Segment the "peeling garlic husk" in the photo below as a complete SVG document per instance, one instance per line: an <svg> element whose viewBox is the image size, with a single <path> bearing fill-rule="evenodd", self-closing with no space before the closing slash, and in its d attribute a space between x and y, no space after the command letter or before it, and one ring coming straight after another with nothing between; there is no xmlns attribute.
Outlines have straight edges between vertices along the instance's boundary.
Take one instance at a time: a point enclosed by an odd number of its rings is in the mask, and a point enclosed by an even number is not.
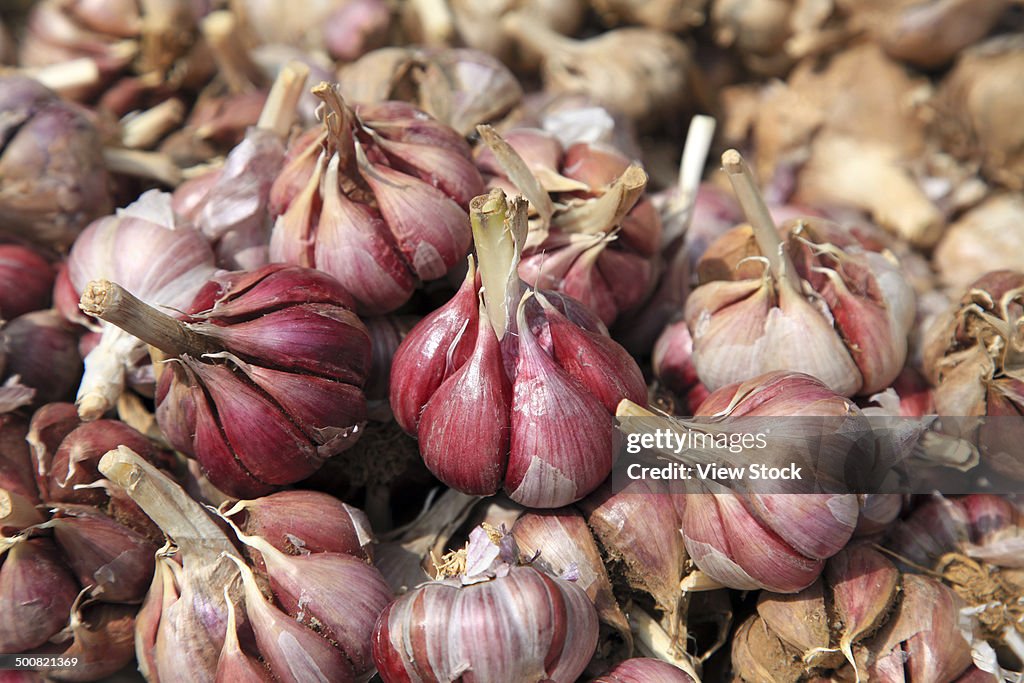
<svg viewBox="0 0 1024 683"><path fill-rule="evenodd" d="M970 433L966 435L987 453L987 464L997 472L1018 480L1024 478L1024 468L1018 455L1018 445L1023 432L1015 419L1024 413L1024 273L1005 270L987 273L972 284L957 306L936 319L926 333L924 352L924 370L935 387L935 405L939 415L963 417L990 416L990 421L968 426Z"/></svg>

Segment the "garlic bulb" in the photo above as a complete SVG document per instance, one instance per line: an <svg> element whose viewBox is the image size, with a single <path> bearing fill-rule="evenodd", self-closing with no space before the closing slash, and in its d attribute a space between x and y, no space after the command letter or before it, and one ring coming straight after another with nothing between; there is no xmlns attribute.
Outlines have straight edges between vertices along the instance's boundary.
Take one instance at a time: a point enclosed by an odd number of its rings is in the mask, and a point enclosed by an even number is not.
<svg viewBox="0 0 1024 683"><path fill-rule="evenodd" d="M196 458L213 484L228 494L240 496L258 495L308 477L330 457L352 446L361 434L366 408L362 387L370 367L369 333L352 311L352 299L330 276L311 269L274 264L256 270L223 273L206 284L186 308L185 323L159 312L111 281L93 281L82 294L82 310L129 331L176 361L162 372L157 391L157 420L169 443L179 450Z"/></svg>
<svg viewBox="0 0 1024 683"><path fill-rule="evenodd" d="M901 680L911 683L938 682L953 683L971 666L971 650L958 631L958 612L964 602L952 591L931 577L900 573L886 556L866 545L852 545L829 560L823 577L797 595L778 596L762 591L756 614L745 621L734 635L732 661L741 682L794 680L810 675L837 676L830 680Z"/></svg>
<svg viewBox="0 0 1024 683"><path fill-rule="evenodd" d="M393 310L408 300L418 278L426 281L442 277L463 258L471 240L464 207L482 188L480 176L470 160L468 146L459 134L402 101L349 107L334 86L323 83L313 90L325 103L324 129L310 131L295 141L285 167L270 190L271 212L277 216L270 241L270 260L319 268L334 277L354 296L359 312L375 315Z"/></svg>
<svg viewBox="0 0 1024 683"><path fill-rule="evenodd" d="M736 49L747 68L761 75L776 76L784 74L796 60L840 42L844 33L841 27L833 26L833 2L769 0L714 0L711 9L711 22L716 43L723 47Z"/></svg>
<svg viewBox="0 0 1024 683"><path fill-rule="evenodd" d="M977 663L993 671L995 665L1018 671L1024 666L1024 645L1021 640L1020 596L1024 588L1024 513L1006 498L984 494L973 494L956 498L935 497L926 501L893 529L887 544L898 559L914 567L930 568L967 603L971 636Z"/></svg>
<svg viewBox="0 0 1024 683"><path fill-rule="evenodd" d="M73 404L49 404L36 412L26 433L21 431L23 449L16 453L0 438L4 456L0 464L0 602L5 606L0 617L0 652L19 653L44 650L79 660L75 667L50 673L55 677L84 681L104 680L131 662L134 654L132 635L136 613L148 587L154 569L155 530L130 499L101 487L102 478L96 467L101 455L119 444L133 444L153 463L168 467L172 459L137 431L120 422L109 420L80 423ZM17 469L29 476L15 479Z"/></svg>
<svg viewBox="0 0 1024 683"><path fill-rule="evenodd" d="M611 412L622 397L643 402L647 393L639 368L629 355L608 337L600 322L577 302L553 293L525 292L517 273L518 257L526 238L526 201L520 198L507 202L501 189L472 201L471 212L480 272L472 265L461 288L449 302L424 319L406 336L392 364L390 399L397 423L408 433L417 435L426 466L445 483L468 494L491 495L503 487L516 502L533 507L558 507L576 501L597 487L611 470Z"/></svg>
<svg viewBox="0 0 1024 683"><path fill-rule="evenodd" d="M174 194L174 209L178 215L191 221L215 247L218 265L228 269L251 269L266 265L272 224L268 212L270 188L284 162L285 142L295 116L297 103L304 86L308 68L297 62L285 67L274 83L256 126L249 128L243 141L230 152L220 168L193 179L178 188Z"/></svg>
<svg viewBox="0 0 1024 683"><path fill-rule="evenodd" d="M915 0L838 0L837 6L848 15L851 28L866 31L893 57L927 69L943 66L992 30L1011 5L1010 0L932 0L926 3Z"/></svg>
<svg viewBox="0 0 1024 683"><path fill-rule="evenodd" d="M11 320L25 313L42 309L49 305L55 277L54 267L32 249L18 245L8 244L0 244L0 320Z"/></svg>
<svg viewBox="0 0 1024 683"><path fill-rule="evenodd" d="M133 204L91 224L76 241L68 257L68 276L75 291L80 294L92 280L112 279L142 301L176 310L187 309L200 288L214 273L214 255L208 243L200 233L174 215L169 194L153 190L144 194ZM85 372L79 389L77 401L83 419L96 419L115 405L124 387L126 368L146 353L143 341L117 327L104 322L100 327L103 333L100 343L85 359Z"/></svg>
<svg viewBox="0 0 1024 683"><path fill-rule="evenodd" d="M932 103L935 110L933 125L945 149L957 157L979 164L986 178L1013 191L1024 189L1024 137L1017 122L1024 107L1024 96L1013 85L1024 64L1024 39L1017 33L990 39L959 55L956 64L942 82ZM975 13L975 5L971 4L971 13Z"/></svg>
<svg viewBox="0 0 1024 683"><path fill-rule="evenodd" d="M727 280L710 281L694 290L686 304L686 321L693 338L693 363L702 382L712 391L732 382L742 381L763 372L778 370L804 372L822 380L830 389L844 395L871 394L886 388L902 369L907 353L907 339L914 316L914 295L893 257L863 249L830 223L805 220L789 222L785 241L780 241L772 219L756 190L748 169L738 153L730 149L722 160L753 228L758 257L745 260L745 267L763 269L758 277L738 271ZM793 343L801 339L802 351L794 354Z"/></svg>
<svg viewBox="0 0 1024 683"><path fill-rule="evenodd" d="M705 20L705 8L709 0L591 0L591 4L606 24L613 25L620 23L631 24L639 24L651 28L675 32L702 25Z"/></svg>
<svg viewBox="0 0 1024 683"><path fill-rule="evenodd" d="M520 44L540 54L542 65L541 73L546 90L561 93L586 94L597 104L644 125L650 125L663 120L679 109L686 99L691 58L688 48L675 36L660 30L641 28L627 28L615 29L586 40L576 40L562 36L527 14L513 14L506 17L502 24Z"/></svg>
<svg viewBox="0 0 1024 683"><path fill-rule="evenodd" d="M438 579L415 588L387 607L381 615L374 636L374 659L384 682L411 681L433 682L452 681L471 671L474 678L499 683L572 683L582 673L596 646L598 631L597 613L584 591L570 581L552 577L529 565L521 565L513 543L497 529L480 527L474 530L465 549L447 557Z"/></svg>
<svg viewBox="0 0 1024 683"><path fill-rule="evenodd" d="M7 355L6 364L0 361L0 376L6 377L17 376L22 384L35 390L33 405L38 406L49 402L68 400L73 396L81 377L82 363L78 347L79 333L56 310L45 310L23 314L0 327L0 346Z"/></svg>
<svg viewBox="0 0 1024 683"><path fill-rule="evenodd" d="M171 540L157 556L157 571L139 617L135 643L141 669L148 679L203 681L222 680L218 677L245 671L249 680L326 680L349 681L364 680L372 673L371 640L374 624L392 596L380 574L359 554L352 556L336 545L324 550L305 548L305 533L316 526L312 519L294 530L287 553L265 537L240 531L231 519L241 511L261 508L261 500L246 501L225 512L227 532L209 516L206 509L125 446L104 455L98 469L137 503ZM247 562L228 536L232 535L254 560ZM284 512L290 501L278 500L272 507ZM294 510L292 518L302 518L310 508ZM188 673L181 672L182 657L189 657Z"/></svg>
<svg viewBox="0 0 1024 683"><path fill-rule="evenodd" d="M112 204L108 177L103 159L99 133L82 112L34 80L18 76L2 76L0 80L0 109L6 113L0 130L0 231L60 250L65 250L88 223L109 211Z"/></svg>
<svg viewBox="0 0 1024 683"><path fill-rule="evenodd" d="M977 206L969 210L947 229L934 252L933 261L943 283L954 292L964 291L973 282L989 271L1000 270L1015 270L1024 272L1024 198L1010 193L993 195Z"/></svg>
<svg viewBox="0 0 1024 683"><path fill-rule="evenodd" d="M655 280L654 260L661 237L661 222L650 201L643 194L648 179L640 166L610 147L581 142L564 149L552 135L536 129L512 129L500 138L488 128L481 129L486 145L476 149L476 161L491 186L506 187L511 185L542 206L533 208L542 215L531 223L518 272L527 284L563 293L590 307L606 325L611 325L621 313L636 309L649 295ZM537 191L549 193L550 198L539 197Z"/></svg>

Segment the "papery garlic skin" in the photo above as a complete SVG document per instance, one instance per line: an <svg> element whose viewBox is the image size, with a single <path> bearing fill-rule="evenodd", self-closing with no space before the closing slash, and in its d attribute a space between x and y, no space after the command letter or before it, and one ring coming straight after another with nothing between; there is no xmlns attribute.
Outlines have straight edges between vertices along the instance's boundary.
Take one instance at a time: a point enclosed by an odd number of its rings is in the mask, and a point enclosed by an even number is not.
<svg viewBox="0 0 1024 683"><path fill-rule="evenodd" d="M91 280L106 279L115 281L144 301L174 310L185 310L201 287L214 273L214 255L206 239L193 228L177 219L173 214L170 195L153 190L141 196L135 203L111 216L96 221L77 239L68 259L68 275L75 290L81 293ZM136 338L108 324L102 324L103 336L99 346L85 359L85 372L76 400L85 419L96 419L115 404L124 386L126 366L145 353L144 344Z"/></svg>

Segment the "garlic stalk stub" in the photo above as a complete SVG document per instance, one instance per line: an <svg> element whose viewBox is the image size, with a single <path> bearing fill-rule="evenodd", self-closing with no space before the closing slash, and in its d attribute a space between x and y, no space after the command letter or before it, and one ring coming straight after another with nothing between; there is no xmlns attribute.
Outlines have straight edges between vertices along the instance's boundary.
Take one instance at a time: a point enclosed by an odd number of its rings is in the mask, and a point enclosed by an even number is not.
<svg viewBox="0 0 1024 683"><path fill-rule="evenodd" d="M752 177L739 153L731 149L723 155L723 164L752 226L758 255L735 266L761 267L760 277L749 277L738 271L727 279L705 283L693 291L686 304L686 321L693 338L693 361L702 382L712 391L732 382L743 381L763 372L782 370L807 373L823 381L833 391L848 396L874 393L887 387L901 371L907 354L907 338L914 316L914 294L892 257L862 249L831 224L801 219L787 225L785 240L781 239L773 221L755 187Z"/></svg>
<svg viewBox="0 0 1024 683"><path fill-rule="evenodd" d="M359 313L378 314L389 312L409 300L417 279L430 280L442 277L463 258L471 241L465 206L482 189L482 179L469 158L468 146L460 134L403 102L386 102L349 107L336 87L323 82L312 91L324 101L323 126L297 138L289 152L286 164L271 188L270 205L276 220L270 240L270 259L317 268L335 277L354 296Z"/></svg>
<svg viewBox="0 0 1024 683"><path fill-rule="evenodd" d="M583 590L570 581L552 577L529 565L521 565L512 538L495 528L479 527L473 531L466 549L449 554L437 580L417 587L388 606L380 616L374 635L373 655L381 676L386 683L455 681L464 676L496 683L572 683L583 671L597 644L598 621L595 609Z"/></svg>
<svg viewBox="0 0 1024 683"><path fill-rule="evenodd" d="M463 492L490 496L503 487L514 501L533 507L560 507L581 498L599 485L611 469L611 412L623 396L642 403L647 395L640 369L628 354L607 336L600 322L573 300L550 293L525 291L517 273L519 255L526 236L526 201L520 198L507 202L503 192L496 189L470 203L480 271L472 265L461 288L449 302L423 320L406 336L392 364L391 401L396 420L405 431L418 437L425 464L444 482Z"/></svg>
<svg viewBox="0 0 1024 683"><path fill-rule="evenodd" d="M198 459L211 482L226 493L240 496L257 495L310 476L328 458L353 445L361 434L366 408L362 390L370 365L369 333L352 311L352 299L334 279L313 269L275 264L256 270L224 274L205 284L188 307L188 319L183 322L151 308L116 284L105 280L91 283L82 296L82 309L137 335L172 359L161 376L157 392L157 420L170 443L177 449Z"/></svg>

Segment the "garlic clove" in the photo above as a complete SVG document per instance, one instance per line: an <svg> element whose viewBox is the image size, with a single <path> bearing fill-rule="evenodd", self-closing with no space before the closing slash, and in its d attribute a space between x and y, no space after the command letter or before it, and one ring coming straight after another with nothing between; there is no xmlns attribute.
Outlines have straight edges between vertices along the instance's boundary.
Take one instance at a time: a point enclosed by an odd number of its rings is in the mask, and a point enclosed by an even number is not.
<svg viewBox="0 0 1024 683"><path fill-rule="evenodd" d="M192 391L194 410L194 421L192 446L188 452L194 453L204 472L210 480L218 482L217 487L228 494L243 497L259 496L272 490L272 486L255 478L236 456L226 439L217 420L214 409L200 387L196 386Z"/></svg>
<svg viewBox="0 0 1024 683"><path fill-rule="evenodd" d="M320 215L322 202L319 191L327 164L326 155L322 153L315 160L308 175L303 176L305 182L295 193L293 199L289 199L286 207L278 214L271 232L269 247L269 257L270 261L289 263L307 267L312 266L312 256L310 247L312 239L311 233ZM271 197L272 207L274 195L272 190ZM274 189L279 186L275 181Z"/></svg>
<svg viewBox="0 0 1024 683"><path fill-rule="evenodd" d="M55 309L27 313L11 320L0 331L0 342L6 349L6 375L19 375L23 384L36 390L35 405L70 399L74 395L82 372L82 360L78 350L78 334Z"/></svg>
<svg viewBox="0 0 1024 683"><path fill-rule="evenodd" d="M273 366L282 370L304 372L333 378L359 386L364 382L369 369L370 357L369 336L365 327L351 310L328 304L303 304L272 311L248 321L225 326L202 322L187 324L191 329L221 342L227 350L245 360Z"/></svg>
<svg viewBox="0 0 1024 683"><path fill-rule="evenodd" d="M49 304L55 277L54 267L33 250L19 245L3 244L0 248L0 319L12 320L26 313L46 308Z"/></svg>
<svg viewBox="0 0 1024 683"><path fill-rule="evenodd" d="M365 513L342 502L330 495L309 490L288 490L249 500L241 500L222 511L222 515L229 517L248 535L261 537L280 551L291 554L327 552L344 554L369 559L373 534Z"/></svg>
<svg viewBox="0 0 1024 683"><path fill-rule="evenodd" d="M526 322L524 304L520 304L517 316L519 327L519 355L513 387L510 453L505 486L512 499L528 507L558 507L574 502L596 488L609 472L612 464L612 420L600 401L577 383L542 350Z"/></svg>
<svg viewBox="0 0 1024 683"><path fill-rule="evenodd" d="M844 655L853 666L857 666L851 645L873 632L886 618L899 590L900 576L893 564L880 553L867 546L859 545L843 550L830 559L826 567L825 576L831 587L833 608L842 625L842 629L839 644Z"/></svg>
<svg viewBox="0 0 1024 683"><path fill-rule="evenodd" d="M313 269L279 264L272 264L257 269L220 274L212 280L196 295L189 312L194 317L209 318L231 323L291 304L327 304L351 308L354 304L351 294L333 277Z"/></svg>
<svg viewBox="0 0 1024 683"><path fill-rule="evenodd" d="M250 365L242 369L251 380L276 402L314 445L318 458L328 458L341 452L355 444L361 433L361 426L366 420L366 402L362 391L356 386L319 377L279 371L268 368Z"/></svg>
<svg viewBox="0 0 1024 683"><path fill-rule="evenodd" d="M29 652L41 646L66 626L71 608L79 591L78 585L73 576L61 560L57 551L48 538L20 538L7 550L0 568L0 652L13 654Z"/></svg>
<svg viewBox="0 0 1024 683"><path fill-rule="evenodd" d="M301 683L312 680L343 681L356 681L356 675L351 663L347 661L343 652L312 630L296 621L267 601L257 584L252 571L233 556L241 571L245 600L245 610L261 655L276 680L291 683Z"/></svg>
<svg viewBox="0 0 1024 683"><path fill-rule="evenodd" d="M651 261L636 254L610 249L603 249L599 255L597 261L597 268L604 280L611 284L611 295L618 312L634 309L641 305L650 293L652 286L655 282L653 265Z"/></svg>
<svg viewBox="0 0 1024 683"><path fill-rule="evenodd" d="M389 399L396 421L406 433L416 435L422 408L445 379L465 363L474 348L478 325L477 274L472 258L467 275L458 291L448 302L423 318L408 335L395 353L392 364Z"/></svg>
<svg viewBox="0 0 1024 683"><path fill-rule="evenodd" d="M328 167L323 189L324 205L317 228L314 256L317 267L335 277L347 291L351 292L357 303L356 308L362 313L381 314L394 310L408 300L415 285L415 279L402 259L381 217L371 208L350 201L338 186L339 156L334 154Z"/></svg>
<svg viewBox="0 0 1024 683"><path fill-rule="evenodd" d="M766 626L780 637L782 641L798 648L801 652L802 661L809 668L832 668L842 660L830 646L830 623L824 597L822 582L820 578L797 594L779 595L762 591L758 600L757 611Z"/></svg>
<svg viewBox="0 0 1024 683"><path fill-rule="evenodd" d="M756 615L752 615L740 625L733 636L731 653L733 666L741 681L762 681L766 683L783 683L800 680L805 674L804 668L794 652L770 629L763 619Z"/></svg>
<svg viewBox="0 0 1024 683"><path fill-rule="evenodd" d="M467 206L472 198L483 193L483 180L476 166L467 156L455 153L438 145L390 140L381 136L376 141L388 157L394 167L416 176L421 180L431 185L452 199L460 206Z"/></svg>
<svg viewBox="0 0 1024 683"><path fill-rule="evenodd" d="M371 653L371 635L379 615L391 600L391 592L379 571L364 561L350 556L332 553L317 553L295 556L270 551L262 553L275 597L284 610L300 623L317 632L340 649L358 675L373 669Z"/></svg>
<svg viewBox="0 0 1024 683"><path fill-rule="evenodd" d="M682 523L687 551L697 566L714 579L728 587L748 590L762 587L777 593L795 593L810 585L823 570L824 560L809 558L797 552L750 514L739 495L730 493L688 494L681 500L684 504Z"/></svg>
<svg viewBox="0 0 1024 683"><path fill-rule="evenodd" d="M626 646L627 651L632 649L633 638L629 625L614 596L612 586L596 543L583 517L569 507L550 511L528 512L517 519L511 532L523 557L536 557L531 564L553 576L563 575L574 568L578 575L575 584L585 591L595 606L600 620L616 631Z"/></svg>
<svg viewBox="0 0 1024 683"><path fill-rule="evenodd" d="M399 248L418 276L425 280L440 278L466 254L471 242L471 236L466 213L455 201L436 188L416 178L374 162L357 146L360 175L372 189L381 214L387 223Z"/></svg>
<svg viewBox="0 0 1024 683"><path fill-rule="evenodd" d="M88 593L83 590L72 609L70 626L72 641L60 654L60 658L75 658L76 662L73 667L48 669L48 676L65 681L82 681L103 680L132 663L135 655L134 641L135 615L135 606L113 604L103 601L82 601Z"/></svg>
<svg viewBox="0 0 1024 683"><path fill-rule="evenodd" d="M241 465L257 480L270 484L287 484L313 473L321 463L308 439L285 415L279 407L226 367L199 363L186 356L182 360L195 375L207 392L225 442Z"/></svg>
<svg viewBox="0 0 1024 683"><path fill-rule="evenodd" d="M623 348L607 336L594 333L575 325L552 305L542 293L536 296L543 308L554 352L554 359L565 372L576 380L603 403L609 413L613 413L622 399L628 399L641 405L646 405L647 389L641 371L632 358Z"/></svg>
<svg viewBox="0 0 1024 683"><path fill-rule="evenodd" d="M166 546L156 553L154 572L144 599L136 614L134 639L139 671L148 680L155 680L157 671L156 646L161 618L163 610L177 600L178 594L168 562L174 562L165 558L164 553L170 546Z"/></svg>
<svg viewBox="0 0 1024 683"><path fill-rule="evenodd" d="M607 482L579 503L586 516L586 521L603 548L609 559L621 563L630 586L651 594L659 608L668 614L675 614L680 593L680 583L689 560L680 529L681 520L674 504L673 496L661 482L634 481L621 492L614 493Z"/></svg>
<svg viewBox="0 0 1024 683"><path fill-rule="evenodd" d="M761 521L799 553L811 558L824 559L832 556L845 547L856 527L859 513L859 504L856 494L781 494L750 494L747 498L747 503Z"/></svg>
<svg viewBox="0 0 1024 683"><path fill-rule="evenodd" d="M492 495L500 489L505 473L506 458L509 447L509 416L512 400L512 388L505 371L500 345L481 303L481 309L473 352L462 366L456 370L438 387L424 407L417 428L420 450L426 465L440 480L465 493L477 495Z"/></svg>
<svg viewBox="0 0 1024 683"><path fill-rule="evenodd" d="M958 627L958 613L964 603L952 590L930 578L906 573L903 577L903 596L896 610L879 633L867 644L871 652L884 653L896 651L908 681L953 681L972 664L971 649L967 641L962 637ZM869 661L866 672L870 681L878 677L886 661L880 657L878 661Z"/></svg>
<svg viewBox="0 0 1024 683"><path fill-rule="evenodd" d="M215 683L270 683L274 680L269 671L255 658L243 651L238 638L236 612L234 605L231 600L226 600L228 615L226 635L217 664Z"/></svg>
<svg viewBox="0 0 1024 683"><path fill-rule="evenodd" d="M141 601L149 585L154 566L155 547L151 541L135 531L118 523L90 507L80 506L63 506L56 509L55 516L45 525L54 530L54 539L82 586L91 589L91 595L105 602L119 603Z"/></svg>

